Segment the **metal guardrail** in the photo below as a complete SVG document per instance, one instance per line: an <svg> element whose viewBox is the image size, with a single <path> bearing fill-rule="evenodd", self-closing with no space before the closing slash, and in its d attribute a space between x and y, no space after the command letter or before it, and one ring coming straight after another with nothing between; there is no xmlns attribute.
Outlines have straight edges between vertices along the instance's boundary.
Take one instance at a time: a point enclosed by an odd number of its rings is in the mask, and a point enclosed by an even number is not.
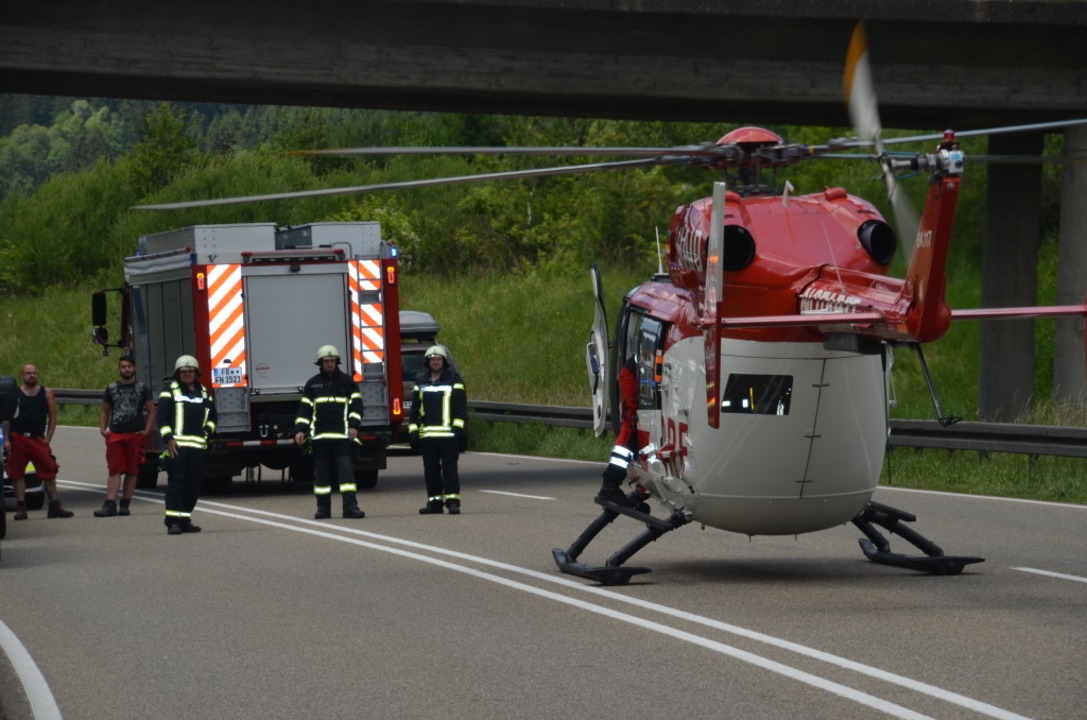
<svg viewBox="0 0 1087 720"><path fill-rule="evenodd" d="M1087 459L1087 428L972 422L961 422L945 428L934 420L893 420L889 421L890 433L890 444L895 447L973 451L981 453L1003 453L1026 454L1032 456L1061 456ZM587 429L592 429L592 412L591 408L538 406L493 402L475 401L469 403L473 417L494 422L535 423Z"/></svg>
<svg viewBox="0 0 1087 720"><path fill-rule="evenodd" d="M891 446L921 449L943 449L949 451L972 451L980 453L1009 453L1037 456L1061 456L1087 459L1087 428L972 422L961 422L945 428L934 420L893 420L889 421ZM545 425L583 429L592 429L592 408L559 406L541 406L476 400L468 402L471 417L486 421ZM53 389L59 404L93 405L100 403L102 391Z"/></svg>

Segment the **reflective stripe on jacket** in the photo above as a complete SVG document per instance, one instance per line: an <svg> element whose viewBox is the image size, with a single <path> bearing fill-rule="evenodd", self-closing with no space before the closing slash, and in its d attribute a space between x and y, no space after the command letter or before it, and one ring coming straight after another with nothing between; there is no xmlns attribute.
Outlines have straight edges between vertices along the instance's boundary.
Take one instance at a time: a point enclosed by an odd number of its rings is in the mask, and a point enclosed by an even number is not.
<svg viewBox="0 0 1087 720"><path fill-rule="evenodd" d="M429 373L425 372L417 380L413 390L413 402L408 429L410 433L418 432L420 440L430 438L455 437L457 430L463 430L467 417L467 398L464 383L459 375L446 368L437 380L431 382Z"/></svg>
<svg viewBox="0 0 1087 720"><path fill-rule="evenodd" d="M326 440L349 439L349 428L360 429L363 415L362 396L357 384L352 378L338 369L331 377L320 372L306 383L295 420L295 432L304 432L314 440Z"/></svg>
<svg viewBox="0 0 1087 720"><path fill-rule="evenodd" d="M172 439L180 446L204 450L207 446L207 437L216 431L217 414L212 397L201 383L196 382L193 390L189 391L177 380L173 380L163 390L158 397L157 414L161 436L165 444Z"/></svg>

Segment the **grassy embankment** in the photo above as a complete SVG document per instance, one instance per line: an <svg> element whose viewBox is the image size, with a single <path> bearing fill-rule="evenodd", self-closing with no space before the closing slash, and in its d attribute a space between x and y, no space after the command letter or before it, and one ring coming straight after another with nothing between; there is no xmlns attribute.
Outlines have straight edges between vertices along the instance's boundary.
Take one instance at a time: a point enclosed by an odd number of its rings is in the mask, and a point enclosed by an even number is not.
<svg viewBox="0 0 1087 720"><path fill-rule="evenodd" d="M588 406L588 392L584 363L584 349L593 315L588 270L578 269L557 277L517 274L494 277L468 277L454 281L413 276L410 271L403 272L401 307L428 310L442 323L441 339L453 349L473 399L552 405ZM90 341L90 292L97 287L86 285L68 290L52 290L35 300L5 298L0 313L0 374L16 374L21 362L35 361L47 386L68 388L99 388L115 376L117 350L106 357ZM1022 455L994 454L984 461L972 452L915 451L893 451L884 467L884 482L899 486L1087 504L1087 462L1044 457L1032 462ZM603 463L611 444L609 437L597 438L585 430L473 422L472 449L599 460ZM926 352L946 412L973 420L976 406L977 327L964 323ZM894 371L897 399L896 418L929 418L932 412L915 357L899 352ZM630 271L604 268L604 283L608 296L609 321L614 321L623 294L645 276ZM1043 405L1036 416L1023 421L1047 424L1082 424L1084 416ZM61 424L95 425L98 407L66 406L62 408ZM976 306L976 300L952 299L960 307Z"/></svg>

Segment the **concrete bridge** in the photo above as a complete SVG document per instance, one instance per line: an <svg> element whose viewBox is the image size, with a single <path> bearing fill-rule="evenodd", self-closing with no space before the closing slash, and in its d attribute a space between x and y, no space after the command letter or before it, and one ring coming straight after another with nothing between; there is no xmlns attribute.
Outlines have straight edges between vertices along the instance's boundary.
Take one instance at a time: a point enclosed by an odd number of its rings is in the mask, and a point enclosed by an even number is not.
<svg viewBox="0 0 1087 720"><path fill-rule="evenodd" d="M866 19L884 122L889 127L918 128L973 127L1087 116L1087 4L1046 0L487 0L282 1L259 4L213 0L179 2L40 0L8 4L0 18L0 92L448 111L847 126L840 93L844 52L856 21Z"/></svg>
<svg viewBox="0 0 1087 720"><path fill-rule="evenodd" d="M0 15L0 92L442 111L846 126L840 83L845 50L856 20L866 19L883 122L888 128L967 129L1087 116L1087 3L1056 0L503 0L319 0L255 3L203 0L176 3L141 0L40 0L9 4ZM990 170L983 301L993 305L1034 304L1035 282L1025 281L1037 260L1040 166ZM1029 323L986 325L982 346L983 418L1006 419L1025 403L1032 389L1033 330ZM1082 302L1087 268L1087 163L1067 164L1063 175L1060 303ZM1056 365L1061 394L1087 400L1082 321L1062 321ZM1039 154L1041 134L994 136L989 143L993 153ZM1087 153L1087 128L1065 131L1066 153Z"/></svg>

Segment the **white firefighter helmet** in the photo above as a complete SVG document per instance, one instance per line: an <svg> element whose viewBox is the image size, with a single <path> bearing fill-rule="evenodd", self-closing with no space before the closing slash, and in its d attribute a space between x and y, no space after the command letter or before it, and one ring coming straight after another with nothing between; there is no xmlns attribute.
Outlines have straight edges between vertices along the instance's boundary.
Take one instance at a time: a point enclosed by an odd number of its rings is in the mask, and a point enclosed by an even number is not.
<svg viewBox="0 0 1087 720"><path fill-rule="evenodd" d="M428 361L433 356L441 356L448 365L449 357L447 349L440 345L433 345L426 350L425 357Z"/></svg>
<svg viewBox="0 0 1087 720"><path fill-rule="evenodd" d="M330 358L335 358L339 364L340 358L340 354L336 347L330 344L327 344L320 347L317 354L317 358L315 364L320 365L323 359Z"/></svg>
<svg viewBox="0 0 1087 720"><path fill-rule="evenodd" d="M178 357L175 363L175 373L180 371L183 369L191 369L199 373L199 364L195 357L188 355L183 355Z"/></svg>

